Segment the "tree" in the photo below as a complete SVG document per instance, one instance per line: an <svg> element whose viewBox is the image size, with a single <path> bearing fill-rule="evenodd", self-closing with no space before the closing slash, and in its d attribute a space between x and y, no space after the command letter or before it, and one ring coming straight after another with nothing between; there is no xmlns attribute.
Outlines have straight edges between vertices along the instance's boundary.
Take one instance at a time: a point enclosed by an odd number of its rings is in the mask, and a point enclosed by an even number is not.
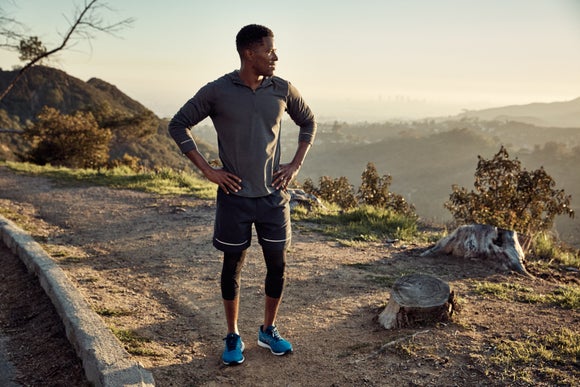
<svg viewBox="0 0 580 387"><path fill-rule="evenodd" d="M2 8L0 8L0 21L3 25L0 29L0 36L4 37L5 41L0 47L5 49L14 50L20 53L20 59L27 62L20 70L15 77L0 95L0 102L6 96L18 81L30 67L40 63L44 60L68 47L77 39L84 39L90 41L93 37L93 32L102 32L114 35L119 30L129 25L134 21L130 18L108 24L104 22L99 13L104 9L109 9L108 5L98 0L85 0L84 5L76 10L66 32L62 37L60 44L50 50L46 48L39 38L35 36L25 36L15 30L18 22L11 18L6 17Z"/></svg>
<svg viewBox="0 0 580 387"><path fill-rule="evenodd" d="M450 198L444 205L452 214L455 220L461 224L475 223L492 225L503 229L514 230L522 234L527 235L532 239L537 233L552 229L555 216L564 214L573 217L575 212L570 206L571 196L565 194L564 190L555 189L555 183L553 179L543 168L533 171L523 170L519 159L510 159L507 150L502 146L499 151L490 161L479 156L474 183L475 191L469 191L465 188L454 185Z"/></svg>
<svg viewBox="0 0 580 387"><path fill-rule="evenodd" d="M35 36L31 36L26 39L22 39L18 49L20 53L19 59L22 61L31 61L38 57L46 54L47 50L41 41Z"/></svg>
<svg viewBox="0 0 580 387"><path fill-rule="evenodd" d="M32 147L28 155L30 161L39 164L47 164L60 165L73 168L96 168L105 166L108 160L109 146L112 136L110 129L100 128L92 113L82 112L77 112L71 115L65 115L53 108L45 107L38 116L36 122L25 130L24 135L31 143Z"/></svg>
<svg viewBox="0 0 580 387"><path fill-rule="evenodd" d="M5 40L0 43L0 48L9 49L18 49L14 42L18 42L25 37L20 31L22 28L22 24L15 20L15 19L8 16L0 4L0 36Z"/></svg>

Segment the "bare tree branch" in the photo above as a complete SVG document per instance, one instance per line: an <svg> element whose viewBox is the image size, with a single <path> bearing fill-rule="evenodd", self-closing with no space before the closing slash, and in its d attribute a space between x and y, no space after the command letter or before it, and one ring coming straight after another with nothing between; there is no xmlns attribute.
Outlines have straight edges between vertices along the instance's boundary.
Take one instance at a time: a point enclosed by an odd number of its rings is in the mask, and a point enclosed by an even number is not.
<svg viewBox="0 0 580 387"><path fill-rule="evenodd" d="M100 3L100 0L85 0L83 8L77 8L74 15L73 21L69 23L69 28L63 36L60 44L54 48L43 52L28 61L24 67L22 67L14 79L0 95L0 102L6 96L26 71L36 64L71 45L71 41L77 39L89 41L94 38L91 31L103 32L115 36L115 33L131 25L135 19L129 18L107 24L99 13L102 10L112 10L106 3ZM10 29L4 34L0 33L8 39L18 37L18 35L10 36ZM11 45L0 45L0 47L13 48ZM0 10L0 15L4 13Z"/></svg>
<svg viewBox="0 0 580 387"><path fill-rule="evenodd" d="M17 42L24 38L23 32L19 32L16 30L23 30L23 25L13 18L8 16L7 15L2 7L0 5L0 36L4 38L4 42L0 42L0 48L3 48L13 50L17 50L18 46Z"/></svg>

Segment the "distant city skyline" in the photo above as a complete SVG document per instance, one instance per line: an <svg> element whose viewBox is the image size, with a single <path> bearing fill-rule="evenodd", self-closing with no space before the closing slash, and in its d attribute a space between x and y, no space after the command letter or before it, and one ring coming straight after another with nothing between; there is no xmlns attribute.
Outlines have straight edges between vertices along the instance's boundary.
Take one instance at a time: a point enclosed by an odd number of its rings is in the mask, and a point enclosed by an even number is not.
<svg viewBox="0 0 580 387"><path fill-rule="evenodd" d="M274 31L280 59L276 74L292 82L311 105L320 120L373 121L452 115L461 113L462 109L480 109L508 105L572 100L580 95L580 0L493 0L481 1L459 0L363 0L359 1L333 0L278 2L218 0L212 2L191 0L146 1L110 0L109 4L115 12L102 12L107 19L135 18L132 27L119 32L119 38L97 33L90 44L82 40L47 64L83 80L96 77L109 82L162 117L171 116L204 84L239 67L234 41L237 32L244 24L255 23L267 25ZM84 3L78 0L20 0L2 4L3 11L28 27L28 34L37 35L50 49L60 42L59 35L65 31L75 8ZM0 50L0 67L7 71L20 63L17 54Z"/></svg>

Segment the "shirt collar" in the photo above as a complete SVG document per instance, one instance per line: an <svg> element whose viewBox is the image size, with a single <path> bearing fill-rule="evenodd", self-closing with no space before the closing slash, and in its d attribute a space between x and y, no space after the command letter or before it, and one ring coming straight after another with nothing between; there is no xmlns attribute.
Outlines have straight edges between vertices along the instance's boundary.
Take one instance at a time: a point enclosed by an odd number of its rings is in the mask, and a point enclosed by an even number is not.
<svg viewBox="0 0 580 387"><path fill-rule="evenodd" d="M230 75L231 78L233 83L241 85L246 87L248 86L244 83L239 74L239 70L234 70ZM272 82L272 77L264 77L264 78L258 89L267 87L271 85L273 81Z"/></svg>

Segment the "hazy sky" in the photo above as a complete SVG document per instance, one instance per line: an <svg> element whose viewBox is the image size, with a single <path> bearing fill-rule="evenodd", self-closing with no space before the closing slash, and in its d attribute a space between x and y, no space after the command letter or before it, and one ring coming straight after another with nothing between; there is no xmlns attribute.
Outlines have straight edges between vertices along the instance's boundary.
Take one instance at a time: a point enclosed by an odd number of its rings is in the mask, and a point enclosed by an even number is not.
<svg viewBox="0 0 580 387"><path fill-rule="evenodd" d="M119 33L120 38L98 33L90 44L82 41L49 63L82 80L97 77L109 82L162 116L170 116L204 84L240 66L235 49L235 35L243 25L254 23L267 25L274 31L279 60L276 74L290 80L301 92L320 120L374 120L456 114L464 108L472 109L515 104L569 100L580 97L580 0L296 0L292 1L212 0L112 0L108 2L115 11L102 13L109 19L135 18L134 26ZM40 37L49 49L55 46L66 29L75 9L84 0L2 0L4 12L26 25L29 33ZM16 54L0 50L0 67L6 70L19 63Z"/></svg>

